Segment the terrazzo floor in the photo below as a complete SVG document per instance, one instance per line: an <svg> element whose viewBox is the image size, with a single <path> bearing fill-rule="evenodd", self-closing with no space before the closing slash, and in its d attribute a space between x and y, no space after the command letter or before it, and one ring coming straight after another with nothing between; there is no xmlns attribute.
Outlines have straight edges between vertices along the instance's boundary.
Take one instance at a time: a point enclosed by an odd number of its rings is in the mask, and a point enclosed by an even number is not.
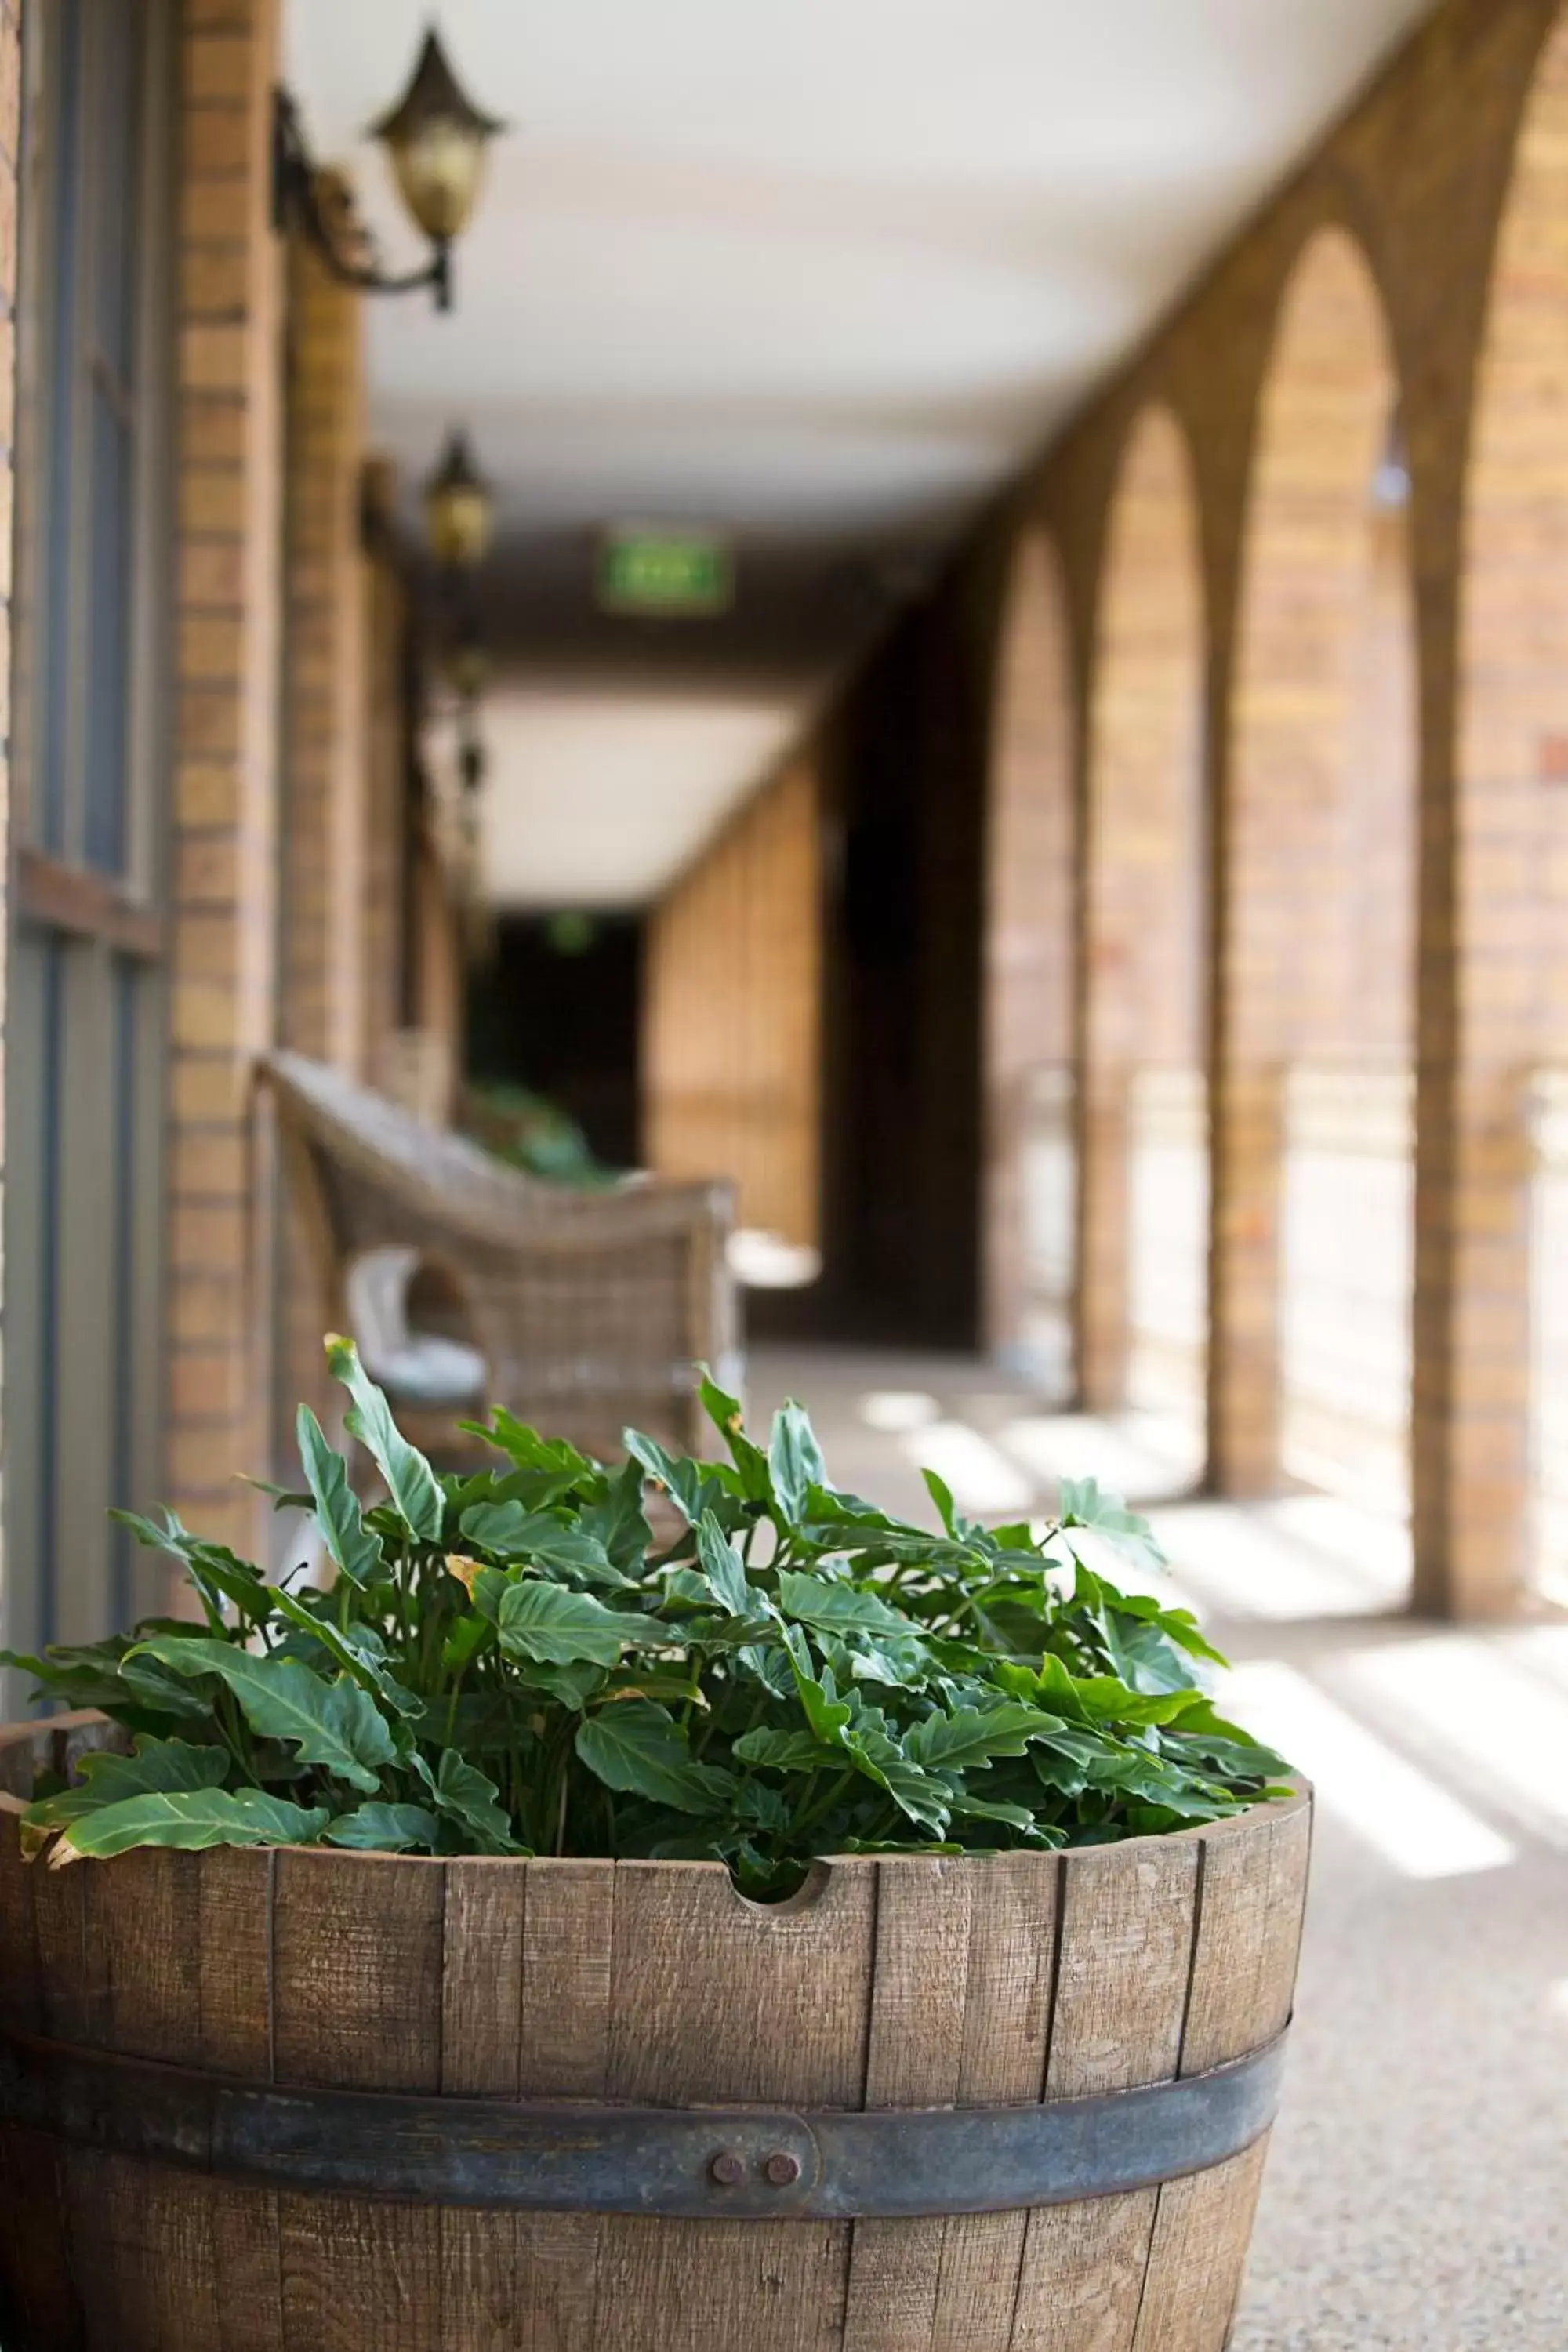
<svg viewBox="0 0 1568 2352"><path fill-rule="evenodd" d="M1274 2135L1246 2294L1230 2352L1568 2352L1568 1622L1557 1619L1483 1633L1416 1624L1399 1612L1408 1566L1403 1529L1323 1496L1242 1507L1178 1498L1193 1465L1190 1433L1148 1417L1112 1423L1053 1413L988 1366L963 1360L759 1348L746 1384L753 1418L793 1393L810 1406L836 1481L926 1518L919 1464L931 1462L977 1517L1048 1509L1057 1475L1092 1473L1152 1507L1181 1591L1237 1665L1226 1703L1293 1757L1318 1785L1313 1882L1286 2104Z"/></svg>

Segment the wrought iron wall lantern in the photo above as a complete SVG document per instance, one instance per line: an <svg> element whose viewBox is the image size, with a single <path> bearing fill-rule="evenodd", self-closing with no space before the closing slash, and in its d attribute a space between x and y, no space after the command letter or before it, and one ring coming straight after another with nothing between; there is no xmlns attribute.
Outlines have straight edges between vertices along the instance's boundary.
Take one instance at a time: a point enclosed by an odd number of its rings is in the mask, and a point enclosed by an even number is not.
<svg viewBox="0 0 1568 2352"><path fill-rule="evenodd" d="M450 249L470 217L481 181L488 142L508 126L475 107L459 85L433 28L427 34L409 86L396 104L367 129L385 147L405 209L434 248L428 264L404 274L388 274L375 257L366 233L355 222L334 220L321 200L317 166L310 156L296 101L281 86L273 94L273 219L279 231L295 226L307 235L339 280L366 292L400 293L430 287L437 310L452 307Z"/></svg>
<svg viewBox="0 0 1568 2352"><path fill-rule="evenodd" d="M423 496L430 552L444 573L454 574L470 572L481 562L489 546L493 528L494 502L489 486L475 466L467 433L456 428L449 435L439 463L425 483Z"/></svg>
<svg viewBox="0 0 1568 2352"><path fill-rule="evenodd" d="M480 803L489 764L479 719L489 667L474 595L473 578L489 548L493 531L494 502L489 487L475 464L467 433L456 427L449 434L438 463L422 487L427 541L437 570L439 604L445 608L445 650L439 660L456 730L456 768L459 792L456 816L469 901L478 902Z"/></svg>

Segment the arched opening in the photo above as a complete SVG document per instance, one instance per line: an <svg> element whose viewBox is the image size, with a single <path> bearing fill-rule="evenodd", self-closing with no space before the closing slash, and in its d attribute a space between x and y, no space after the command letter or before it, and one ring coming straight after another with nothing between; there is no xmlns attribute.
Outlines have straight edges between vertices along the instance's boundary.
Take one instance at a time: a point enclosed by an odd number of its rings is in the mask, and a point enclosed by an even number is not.
<svg viewBox="0 0 1568 2352"><path fill-rule="evenodd" d="M1178 1477L1196 1468L1201 1454L1205 1369L1207 1192L1204 952L1206 928L1203 736L1204 614L1194 501L1186 445L1172 415L1154 409L1142 415L1129 438L1108 529L1089 719L1089 769L1086 826L1079 1186L1079 1369L1083 1402L1100 1412L1130 1407L1146 1416L1142 1432Z"/></svg>
<svg viewBox="0 0 1568 2352"><path fill-rule="evenodd" d="M1268 1493L1286 1478L1402 1517L1408 1504L1413 1229L1413 1044L1416 730L1406 516L1409 483L1395 380L1376 289L1361 250L1342 230L1325 229L1307 247L1287 289L1263 398L1244 544L1220 963L1214 1459L1216 1482L1228 1492Z"/></svg>
<svg viewBox="0 0 1568 2352"><path fill-rule="evenodd" d="M1440 1292L1447 1335L1435 1409L1433 1457L1417 1496L1417 1552L1435 1581L1426 1600L1465 1613L1493 1613L1532 1578L1561 1597L1568 1593L1568 13L1547 40L1521 129L1494 267L1468 472L1461 600L1451 946L1455 1010L1440 1193L1445 1206L1433 1290Z"/></svg>
<svg viewBox="0 0 1568 2352"><path fill-rule="evenodd" d="M986 1339L993 1352L1047 1394L1065 1399L1072 1388L1071 1304L1075 1232L1072 1123L1074 808L1072 694L1062 593L1055 550L1042 533L1026 535L1015 561L998 661L988 833L984 945L985 1182L984 1200Z"/></svg>

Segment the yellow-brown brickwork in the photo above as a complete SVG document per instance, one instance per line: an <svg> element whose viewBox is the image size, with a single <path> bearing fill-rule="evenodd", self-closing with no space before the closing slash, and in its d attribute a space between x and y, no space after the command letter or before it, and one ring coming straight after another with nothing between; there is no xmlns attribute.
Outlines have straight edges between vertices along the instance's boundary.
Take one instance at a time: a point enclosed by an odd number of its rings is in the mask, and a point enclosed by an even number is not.
<svg viewBox="0 0 1568 2352"><path fill-rule="evenodd" d="M277 77L278 0L185 0L184 36L180 332L181 537L178 595L181 698L174 793L168 1476L174 1507L216 1538L248 1544L255 1511L234 1474L264 1465L268 1305L260 1257L269 1181L258 1154L252 1100L253 1060L273 1034L282 322L279 253L269 222L270 98Z"/></svg>
<svg viewBox="0 0 1568 2352"><path fill-rule="evenodd" d="M1175 419L1157 407L1140 418L1130 438L1109 523L1097 623L1100 645L1088 723L1079 1016L1078 1368L1084 1402L1110 1410L1124 1402L1128 1336L1129 1086L1138 1066L1189 1066L1202 1059L1204 915L1202 735L1203 614L1191 463Z"/></svg>
<svg viewBox="0 0 1568 2352"><path fill-rule="evenodd" d="M354 1077L363 1074L367 918L367 635L370 572L363 543L361 497L365 426L363 298L334 276L313 244L299 233L289 239L285 269L284 557L283 719L279 784L281 834L278 1034L281 1045ZM284 1421L275 1436L286 1462L294 1405L304 1400L324 1419L331 1410L321 1339L335 1315L333 1277L322 1263L302 1203L285 1192L279 1241L278 1290L285 1304L279 1339ZM317 191L325 215L346 225L352 203L347 183L323 172Z"/></svg>
<svg viewBox="0 0 1568 2352"><path fill-rule="evenodd" d="M1070 1064L1076 843L1068 651L1055 552L1043 537L1025 536L1013 570L999 658L997 730L993 753L986 864L984 1034L985 1107L984 1285L986 1342L1005 1351L1028 1345L1031 1270L1025 1217L1026 1165L1032 1092Z"/></svg>
<svg viewBox="0 0 1568 2352"><path fill-rule="evenodd" d="M1263 398L1243 553L1232 734L1232 799L1217 933L1214 1148L1219 1212L1214 1239L1210 1456L1213 1482L1227 1494L1268 1494L1279 1485L1286 1073L1291 1063L1403 1064L1410 1051L1415 891L1414 713L1410 707L1410 617L1403 509L1378 507L1380 467L1398 469L1397 398L1375 287L1358 244L1331 226L1308 242L1287 287Z"/></svg>
<svg viewBox="0 0 1568 2352"><path fill-rule="evenodd" d="M371 542L364 610L366 847L364 871L363 969L360 997L363 1024L359 1064L372 1084L384 1084L391 1037L403 1023L403 930L407 820L405 679L407 623L405 585L392 552L391 530L396 496L396 474L389 460L373 458L365 464L360 497Z"/></svg>
<svg viewBox="0 0 1568 2352"><path fill-rule="evenodd" d="M286 1046L357 1076L364 1044L366 791L366 644L369 568L362 545L361 504L364 419L363 299L336 278L307 239L296 237L289 253L285 454L285 723L282 775L283 844L279 1034ZM348 191L336 175L321 175L322 203L329 212L344 210Z"/></svg>
<svg viewBox="0 0 1568 2352"><path fill-rule="evenodd" d="M678 1179L731 1175L738 1184L738 1221L798 1245L816 1246L819 1225L821 944L818 786L814 767L797 760L752 800L653 912L647 954L643 1076L645 1152L658 1172Z"/></svg>
<svg viewBox="0 0 1568 2352"><path fill-rule="evenodd" d="M1515 1607L1528 1569L1528 1234L1523 1073L1568 1034L1568 438L1562 403L1562 321L1568 310L1568 46L1557 0L1447 0L1310 160L1046 459L970 561L976 609L996 568L995 540L1046 527L1058 546L1071 619L1077 708L1096 707L1107 648L1097 637L1109 516L1131 425L1153 402L1177 418L1193 454L1206 624L1204 731L1217 961L1229 984L1212 992L1209 1050L1223 1148L1214 1175L1221 1315L1209 1374L1215 1397L1247 1378L1246 1316L1258 1317L1260 1276L1244 1279L1234 1255L1271 1210L1249 1193L1258 1164L1278 1152L1278 1119L1261 1056L1243 1064L1249 854L1240 746L1258 717L1246 718L1239 635L1262 447L1285 467L1268 392L1288 295L1310 241L1328 229L1359 249L1377 294L1411 473L1408 551L1417 647L1419 787L1415 967L1417 1130L1413 1478L1418 1603L1478 1617ZM1299 402L1292 466L1336 471L1345 413ZM1380 627L1402 625L1384 583ZM1377 852L1398 891L1398 849ZM1215 1465L1241 1484L1256 1465ZM1387 964L1365 984L1389 995Z"/></svg>

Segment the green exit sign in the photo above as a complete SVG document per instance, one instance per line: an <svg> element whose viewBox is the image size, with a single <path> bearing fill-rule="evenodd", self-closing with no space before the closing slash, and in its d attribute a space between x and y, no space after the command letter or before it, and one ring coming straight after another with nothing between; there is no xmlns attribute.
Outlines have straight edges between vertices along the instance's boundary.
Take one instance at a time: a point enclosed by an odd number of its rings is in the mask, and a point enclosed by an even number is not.
<svg viewBox="0 0 1568 2352"><path fill-rule="evenodd" d="M722 613L730 607L733 591L732 563L728 544L713 532L626 527L606 532L600 550L599 600L605 609L614 612L700 616Z"/></svg>

